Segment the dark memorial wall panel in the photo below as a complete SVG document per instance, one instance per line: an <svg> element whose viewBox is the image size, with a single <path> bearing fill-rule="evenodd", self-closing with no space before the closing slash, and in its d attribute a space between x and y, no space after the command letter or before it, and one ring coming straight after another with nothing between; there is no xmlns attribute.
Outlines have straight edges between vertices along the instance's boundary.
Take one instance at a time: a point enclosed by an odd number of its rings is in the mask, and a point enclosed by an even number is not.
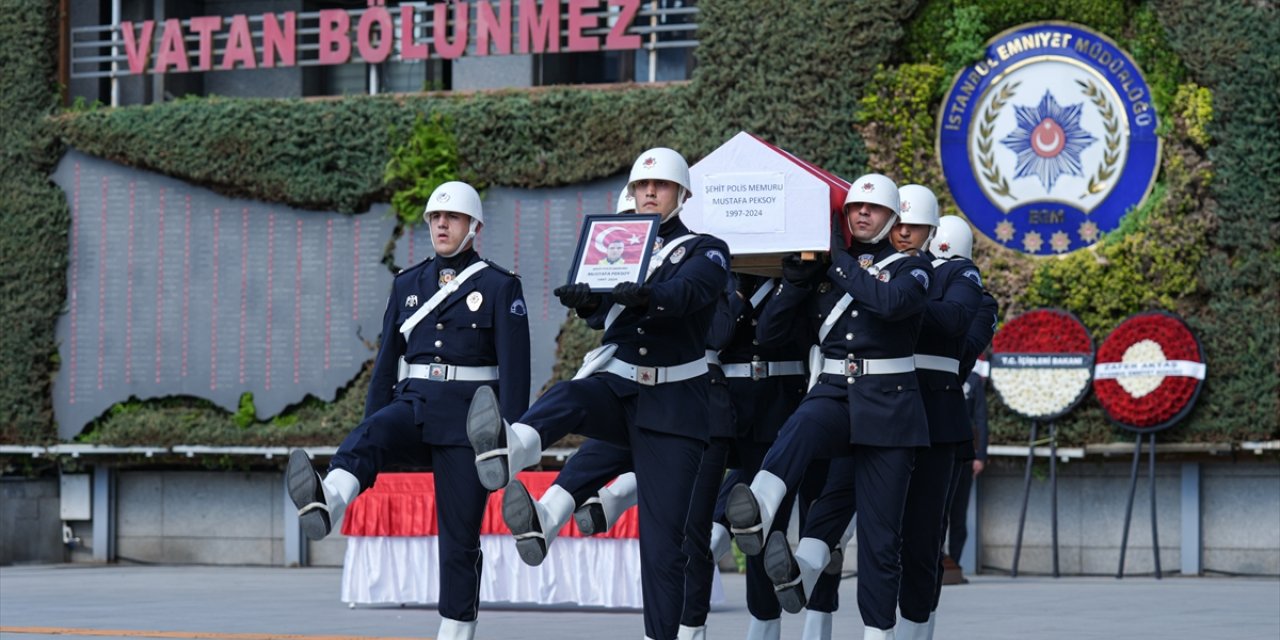
<svg viewBox="0 0 1280 640"><path fill-rule="evenodd" d="M54 382L54 405L60 438L72 438L113 404L127 400L181 395L205 398L233 412L243 392L252 392L258 417L265 420L310 395L330 401L374 355L393 274L380 262L396 223L387 205L379 205L360 215L301 211L278 205L227 198L182 182L69 150L52 177L66 194L72 212L67 303L57 327L61 365ZM557 333L567 314L550 292L567 280L582 218L588 214L612 212L625 175L581 185L549 189L488 188L484 202L486 224L475 244L482 255L521 275L531 327L532 367L531 396L549 380L554 365ZM420 224L394 244L394 262L401 269L432 255L429 229Z"/></svg>
<svg viewBox="0 0 1280 640"><path fill-rule="evenodd" d="M328 401L353 378L372 355L392 274L379 262L396 224L386 204L358 216L302 211L266 203L231 199L182 182L69 151L52 177L65 191L71 211L67 304L57 326L61 366L54 382L54 407L61 438L71 438L113 404L128 399L181 395L202 397L235 412L242 392L252 392L259 419L271 417L310 394Z"/></svg>
<svg viewBox="0 0 1280 640"><path fill-rule="evenodd" d="M568 187L541 189L487 188L483 201L485 225L477 237L476 246L481 255L520 275L530 321L532 386L534 393L550 379L556 356L556 338L560 327L567 317L567 311L551 293L554 288L566 283L576 247L579 228L584 215L614 212L618 193L626 181L625 174L611 178ZM424 225L418 225L396 243L394 259L398 267L408 267L432 255L429 229Z"/></svg>

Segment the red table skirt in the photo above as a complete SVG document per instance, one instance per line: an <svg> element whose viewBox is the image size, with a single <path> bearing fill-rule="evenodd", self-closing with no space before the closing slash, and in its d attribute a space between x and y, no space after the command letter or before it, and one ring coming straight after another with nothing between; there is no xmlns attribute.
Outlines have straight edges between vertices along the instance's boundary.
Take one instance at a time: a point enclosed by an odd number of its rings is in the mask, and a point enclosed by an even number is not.
<svg viewBox="0 0 1280 640"><path fill-rule="evenodd" d="M435 536L438 531L436 512L434 477L432 473L382 473L377 476L374 486L359 496L348 508L342 524L342 533L347 536L385 536L402 537ZM502 490L490 493L480 534L510 534L501 515ZM636 507L632 507L623 514L609 532L596 538L638 538L638 520ZM552 484L557 474L553 472L521 472L517 477L535 498L541 496ZM583 537L572 519L561 531L560 536Z"/></svg>

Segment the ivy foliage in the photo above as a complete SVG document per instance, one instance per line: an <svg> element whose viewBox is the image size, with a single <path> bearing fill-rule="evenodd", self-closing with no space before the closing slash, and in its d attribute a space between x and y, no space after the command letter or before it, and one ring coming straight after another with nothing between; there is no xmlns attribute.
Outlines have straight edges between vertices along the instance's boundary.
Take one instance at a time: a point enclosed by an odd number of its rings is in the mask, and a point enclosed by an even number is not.
<svg viewBox="0 0 1280 640"><path fill-rule="evenodd" d="M56 366L55 326L65 298L67 251L68 207L62 192L47 179L60 153L60 146L43 117L53 112L59 102L55 83L58 20L52 3L0 0L0 71L0 159L0 297L0 431L0 442L44 443L57 439L52 424L51 379Z"/></svg>
<svg viewBox="0 0 1280 640"><path fill-rule="evenodd" d="M691 125L687 137L693 158L704 155L742 129L749 131L841 175L856 175L864 168L865 156L860 137L853 131L855 107L861 91L879 64L887 62L903 34L902 23L917 6L914 1L864 0L849 2L830 0L794 3L754 0L736 1L719 0L699 2L699 32L698 63L691 86L693 97L688 114L677 114Z"/></svg>
<svg viewBox="0 0 1280 640"><path fill-rule="evenodd" d="M443 183L463 179L459 174L457 145L452 133L452 126L445 116L436 116L429 119L420 117L414 124L412 132L406 140L394 146L384 173L384 182L393 192L391 196L392 207L403 224L412 225L422 221L422 211L432 192ZM476 179L464 180L478 189L484 188ZM393 139L397 138L395 130L390 133Z"/></svg>
<svg viewBox="0 0 1280 640"><path fill-rule="evenodd" d="M1280 438L1280 321L1280 207L1280 133L1275 119L1280 110L1280 9L1273 3L1204 3L1185 0L1156 0L1154 10L1191 75L1213 92L1213 117L1205 128L1213 144L1209 151L1216 173L1210 192L1216 202L1215 223L1197 273L1204 298L1189 311L1189 320L1199 335L1209 359L1209 379L1191 421L1210 426L1218 436L1252 440ZM1197 101L1192 111L1203 111L1203 101Z"/></svg>

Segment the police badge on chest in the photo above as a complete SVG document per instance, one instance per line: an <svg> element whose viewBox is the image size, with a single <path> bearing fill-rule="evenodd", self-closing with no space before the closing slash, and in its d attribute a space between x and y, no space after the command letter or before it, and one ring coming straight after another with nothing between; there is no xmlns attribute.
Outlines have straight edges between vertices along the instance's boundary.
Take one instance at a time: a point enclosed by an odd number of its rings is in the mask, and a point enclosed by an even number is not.
<svg viewBox="0 0 1280 640"><path fill-rule="evenodd" d="M438 285L439 287L443 287L446 285L456 277L456 270L449 268L439 270Z"/></svg>

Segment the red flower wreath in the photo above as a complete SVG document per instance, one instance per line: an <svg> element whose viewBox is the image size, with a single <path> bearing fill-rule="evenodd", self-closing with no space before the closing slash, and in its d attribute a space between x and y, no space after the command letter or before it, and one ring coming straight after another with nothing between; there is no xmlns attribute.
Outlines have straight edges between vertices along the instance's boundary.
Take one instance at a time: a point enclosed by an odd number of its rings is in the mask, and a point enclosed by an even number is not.
<svg viewBox="0 0 1280 640"><path fill-rule="evenodd" d="M1204 357L1199 343L1186 325L1177 317L1158 311L1131 316L1116 327L1100 346L1097 357L1097 373L1093 382L1093 387L1101 405L1111 419L1125 427L1146 431L1161 429L1172 425L1188 411L1203 381L1204 373Z"/></svg>

